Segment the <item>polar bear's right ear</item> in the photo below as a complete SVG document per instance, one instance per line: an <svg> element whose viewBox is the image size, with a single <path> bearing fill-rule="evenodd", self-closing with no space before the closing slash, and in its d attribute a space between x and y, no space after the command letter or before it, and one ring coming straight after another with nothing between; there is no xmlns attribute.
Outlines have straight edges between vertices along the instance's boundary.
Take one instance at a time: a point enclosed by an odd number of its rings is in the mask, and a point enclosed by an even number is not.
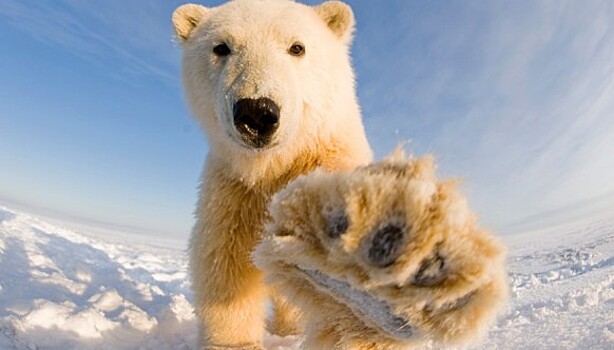
<svg viewBox="0 0 614 350"><path fill-rule="evenodd" d="M203 19L209 10L202 5L192 4L184 4L179 7L173 12L172 19L175 32L182 43L187 40L192 32Z"/></svg>
<svg viewBox="0 0 614 350"><path fill-rule="evenodd" d="M350 6L340 1L327 1L314 8L317 14L321 17L332 32L346 44L350 42L354 28L355 21L353 12Z"/></svg>

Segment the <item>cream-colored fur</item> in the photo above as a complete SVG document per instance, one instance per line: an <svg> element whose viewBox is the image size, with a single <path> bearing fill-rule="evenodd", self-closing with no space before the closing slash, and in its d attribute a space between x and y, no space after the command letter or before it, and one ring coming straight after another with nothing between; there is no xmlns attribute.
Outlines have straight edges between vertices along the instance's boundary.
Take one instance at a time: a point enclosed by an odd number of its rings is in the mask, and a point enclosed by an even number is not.
<svg viewBox="0 0 614 350"><path fill-rule="evenodd" d="M370 162L372 155L365 136L355 95L354 78L349 58L349 48L354 22L353 14L347 5L333 0L314 7L283 0L236 0L214 8L191 4L180 6L173 15L173 25L183 48L183 80L188 102L193 113L206 133L210 149L205 166L196 214L197 220L191 239L191 265L196 311L200 324L201 347L210 349L233 348L256 349L260 347L265 326L264 303L270 293L264 285L262 272L253 266L250 255L262 232L269 198L294 178L320 167L329 170L345 171ZM279 127L273 136L271 146L256 150L245 144L233 123L233 106L239 99L267 97L280 107ZM282 334L295 331L296 310L279 298L275 298L277 317L272 323L274 330ZM298 57L289 54L287 49L297 41L305 46L305 55ZM212 49L221 43L226 43L232 53L226 57L217 57Z"/></svg>
<svg viewBox="0 0 614 350"><path fill-rule="evenodd" d="M305 349L400 349L422 344L428 340L446 343L465 343L481 337L507 298L507 287L504 249L499 241L478 226L463 197L457 190L453 181L442 181L435 178L432 158L406 158L398 152L384 161L346 173L330 173L319 170L297 179L273 198L270 207L271 220L267 227L267 236L257 248L254 255L258 266L264 270L269 282L302 306L306 323ZM392 315L402 321L399 330L406 327L407 332L401 335L386 333L379 324L387 318L378 314L384 307L364 313L328 283L323 285L321 276L327 276L350 286L353 294L367 301L366 293L389 306ZM398 232L399 236L389 235L384 244L376 245L378 232ZM383 248L389 255L373 255L373 247ZM385 257L384 265L372 259ZM308 271L319 271L315 277Z"/></svg>

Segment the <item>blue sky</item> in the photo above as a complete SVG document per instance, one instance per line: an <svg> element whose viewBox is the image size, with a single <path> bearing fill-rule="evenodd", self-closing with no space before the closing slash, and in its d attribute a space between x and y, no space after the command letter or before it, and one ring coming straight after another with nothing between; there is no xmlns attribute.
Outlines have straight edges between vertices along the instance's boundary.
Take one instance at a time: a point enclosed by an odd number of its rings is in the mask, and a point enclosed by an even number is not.
<svg viewBox="0 0 614 350"><path fill-rule="evenodd" d="M418 154L433 153L439 158L440 174L460 176L471 202L486 224L503 232L524 219L563 209L614 207L614 91L614 3L610 1L390 1L350 1L358 21L353 54L358 80L358 90L368 136L379 158L401 141L410 140L409 149ZM71 217L142 229L154 234L183 238L189 235L199 173L207 150L206 141L184 105L179 77L180 47L173 41L170 15L181 1L94 1L72 0L40 1L2 0L0 8L0 201L11 202Z"/></svg>

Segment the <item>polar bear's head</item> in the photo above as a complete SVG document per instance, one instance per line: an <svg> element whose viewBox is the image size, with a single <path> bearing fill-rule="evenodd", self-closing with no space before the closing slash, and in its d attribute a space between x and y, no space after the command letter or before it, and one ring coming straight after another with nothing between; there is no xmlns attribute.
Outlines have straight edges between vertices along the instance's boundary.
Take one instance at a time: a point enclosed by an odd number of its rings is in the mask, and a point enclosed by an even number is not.
<svg viewBox="0 0 614 350"><path fill-rule="evenodd" d="M314 7L284 0L236 0L214 8L191 4L182 5L173 13L173 22L176 33L183 46L183 78L188 100L193 112L205 130L212 149L255 157L267 152L277 152L304 148L330 130L344 123L344 107L339 105L355 106L354 77L349 61L348 50L354 25L354 18L350 7L338 1L329 1Z"/></svg>

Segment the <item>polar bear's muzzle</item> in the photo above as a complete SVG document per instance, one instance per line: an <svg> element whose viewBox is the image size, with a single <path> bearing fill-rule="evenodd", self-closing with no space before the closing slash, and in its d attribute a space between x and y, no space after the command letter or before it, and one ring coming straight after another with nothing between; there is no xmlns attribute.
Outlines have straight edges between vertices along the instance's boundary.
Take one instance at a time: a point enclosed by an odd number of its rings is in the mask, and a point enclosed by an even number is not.
<svg viewBox="0 0 614 350"><path fill-rule="evenodd" d="M268 146L279 126L280 114L280 109L274 101L268 98L260 98L256 99L244 98L237 101L233 107L233 120L234 126L239 134L241 139L247 146L258 149Z"/></svg>

